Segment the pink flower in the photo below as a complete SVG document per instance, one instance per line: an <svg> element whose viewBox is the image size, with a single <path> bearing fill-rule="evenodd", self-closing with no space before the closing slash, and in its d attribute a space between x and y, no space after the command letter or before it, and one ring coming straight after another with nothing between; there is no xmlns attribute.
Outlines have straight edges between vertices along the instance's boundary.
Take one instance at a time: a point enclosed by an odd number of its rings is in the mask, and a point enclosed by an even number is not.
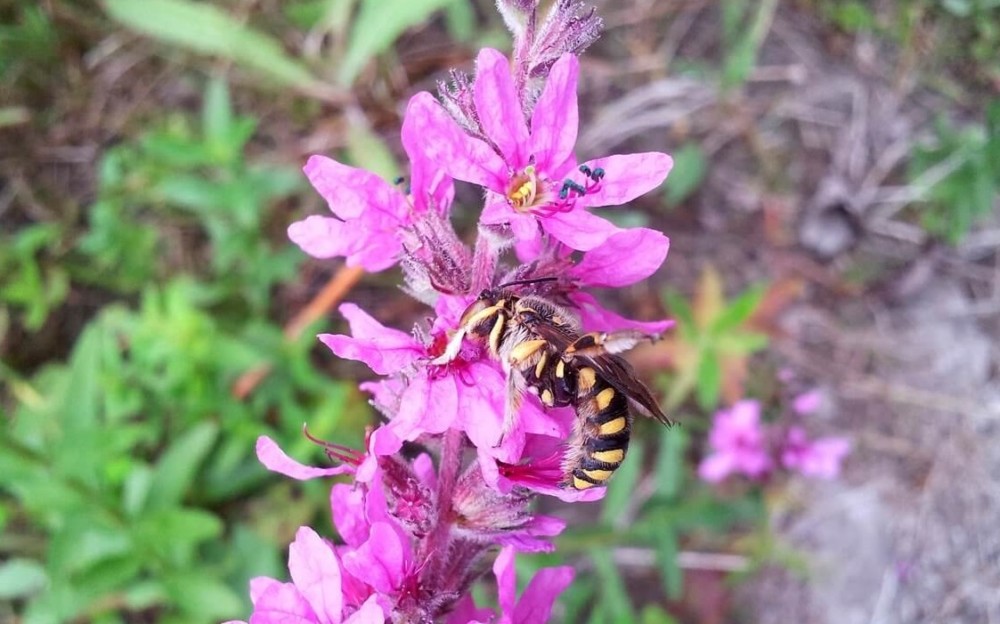
<svg viewBox="0 0 1000 624"><path fill-rule="evenodd" d="M709 444L713 452L703 460L699 467L699 477L710 482L719 482L732 473L740 473L752 478L757 478L767 473L773 465L768 453L765 442L765 436L760 423L760 406L758 402L750 400L744 400L734 404L731 409L718 412L715 417L709 439Z"/></svg>
<svg viewBox="0 0 1000 624"><path fill-rule="evenodd" d="M415 95L406 111L426 137L425 154L452 177L484 186L489 190L481 221L485 224L508 223L518 239L529 240L538 236L538 227L572 248L585 251L597 247L620 229L609 222L584 210L589 207L622 205L661 185L673 164L669 155L654 152L599 158L578 167L573 153L578 129L577 83L578 61L573 54L565 54L553 65L546 84L527 124L507 59L498 50L483 49L478 56L473 97L482 137L468 136L428 92Z"/></svg>
<svg viewBox="0 0 1000 624"><path fill-rule="evenodd" d="M370 271L381 271L397 263L402 252L402 230L414 224L419 217L430 209L446 215L453 197L452 181L424 156L421 146L425 139L414 125L412 116L408 115L402 127L402 142L411 162L410 191L405 191L398 185L391 185L373 173L345 165L324 156L311 156L303 170L314 187L327 202L336 218L312 216L292 224L288 230L289 237L308 254L317 258L346 257L348 266L361 266Z"/></svg>
<svg viewBox="0 0 1000 624"><path fill-rule="evenodd" d="M518 599L516 589L515 553L513 548L508 546L502 549L494 563L493 570L497 582L499 613L494 613L487 609L477 609L470 596L464 599L447 619L447 624L544 624L549 621L553 604L558 597L573 580L574 574L572 568L565 566L546 568L538 571Z"/></svg>
<svg viewBox="0 0 1000 624"><path fill-rule="evenodd" d="M792 408L795 413L801 415L806 415L814 413L821 407L823 400L823 395L817 388L813 390L803 393L795 397L793 401Z"/></svg>
<svg viewBox="0 0 1000 624"><path fill-rule="evenodd" d="M830 480L835 478L839 475L842 461L850 451L851 445L847 439L839 437L828 437L810 441L805 431L799 427L790 427L784 446L781 453L782 464L788 469L796 470L804 476Z"/></svg>
<svg viewBox="0 0 1000 624"><path fill-rule="evenodd" d="M375 372L382 375L401 374L406 376L407 384L393 385L389 382L368 385L379 403L392 402L393 419L384 427L395 439L397 444L391 444L389 436L379 453L388 454L397 452L404 441L413 441L423 435L440 434L451 428L458 428L464 431L472 443L481 449L488 448L491 456L506 462L517 462L521 457L525 435L531 433L555 436L562 436L572 416L555 410L545 410L533 395L525 398L519 413L517 429L504 436L502 445L496 446L501 437L507 384L499 365L475 354L457 358L446 366L431 365L430 360L438 356L446 341L443 327L436 328L431 344L425 345L409 334L383 326L355 305L343 304L339 309L351 324L352 336L321 334L320 339L338 356L364 362Z"/></svg>

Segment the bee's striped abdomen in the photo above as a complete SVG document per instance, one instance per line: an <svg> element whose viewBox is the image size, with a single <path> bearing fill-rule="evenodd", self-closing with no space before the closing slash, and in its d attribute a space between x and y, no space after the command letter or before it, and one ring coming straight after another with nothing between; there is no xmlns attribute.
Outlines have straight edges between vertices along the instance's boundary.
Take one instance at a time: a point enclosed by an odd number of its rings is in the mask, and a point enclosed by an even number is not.
<svg viewBox="0 0 1000 624"><path fill-rule="evenodd" d="M580 447L573 450L565 469L567 484L578 490L605 485L624 460L628 447L632 421L627 398L594 373L593 369L584 367L577 372L578 395L576 405L580 422L579 436L574 440Z"/></svg>

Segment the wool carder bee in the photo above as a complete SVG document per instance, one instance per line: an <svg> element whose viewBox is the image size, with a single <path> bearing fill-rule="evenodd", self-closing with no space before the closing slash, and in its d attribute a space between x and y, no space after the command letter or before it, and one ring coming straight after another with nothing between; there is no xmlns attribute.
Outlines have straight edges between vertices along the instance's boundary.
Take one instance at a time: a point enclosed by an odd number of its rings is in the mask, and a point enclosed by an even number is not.
<svg viewBox="0 0 1000 624"><path fill-rule="evenodd" d="M563 486L581 490L605 484L622 463L628 448L633 418L630 406L666 425L673 424L661 410L647 387L638 380L632 367L619 355L645 340L655 340L657 336L631 331L581 333L578 323L564 310L545 298L532 295L520 297L504 287L486 290L465 310L457 330L436 363L443 364L455 358L465 337L484 344L492 357L499 361L507 377L507 399L503 430L505 435L513 429L524 392L535 393L545 407L574 406L577 417L563 460Z"/></svg>

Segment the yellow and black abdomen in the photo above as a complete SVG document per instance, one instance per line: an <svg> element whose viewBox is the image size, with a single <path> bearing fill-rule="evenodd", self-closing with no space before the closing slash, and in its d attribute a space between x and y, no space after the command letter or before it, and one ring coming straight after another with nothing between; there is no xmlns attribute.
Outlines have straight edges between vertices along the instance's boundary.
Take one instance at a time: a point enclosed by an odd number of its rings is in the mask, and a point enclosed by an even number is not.
<svg viewBox="0 0 1000 624"><path fill-rule="evenodd" d="M624 460L629 444L632 420L627 397L595 373L592 368L585 367L578 370L576 376L577 395L575 403L578 419L575 434L570 443L564 467L566 485L579 490L605 485Z"/></svg>

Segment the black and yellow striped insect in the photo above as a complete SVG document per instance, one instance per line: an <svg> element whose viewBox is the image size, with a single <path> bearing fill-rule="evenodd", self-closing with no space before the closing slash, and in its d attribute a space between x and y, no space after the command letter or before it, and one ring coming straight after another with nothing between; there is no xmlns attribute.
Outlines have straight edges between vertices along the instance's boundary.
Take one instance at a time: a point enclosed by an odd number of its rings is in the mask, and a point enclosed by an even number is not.
<svg viewBox="0 0 1000 624"><path fill-rule="evenodd" d="M629 350L642 341L658 337L635 331L581 333L576 321L557 305L540 296L519 296L503 287L484 291L466 310L444 353L434 363L444 363L456 357L464 337L484 343L492 357L500 362L507 377L507 402L503 430L505 435L512 430L525 392L535 393L546 407L574 406L577 419L563 459L563 486L580 490L605 484L622 463L628 448L632 425L632 406L666 425L673 424L660 409L646 386L640 382L631 366L617 354Z"/></svg>

